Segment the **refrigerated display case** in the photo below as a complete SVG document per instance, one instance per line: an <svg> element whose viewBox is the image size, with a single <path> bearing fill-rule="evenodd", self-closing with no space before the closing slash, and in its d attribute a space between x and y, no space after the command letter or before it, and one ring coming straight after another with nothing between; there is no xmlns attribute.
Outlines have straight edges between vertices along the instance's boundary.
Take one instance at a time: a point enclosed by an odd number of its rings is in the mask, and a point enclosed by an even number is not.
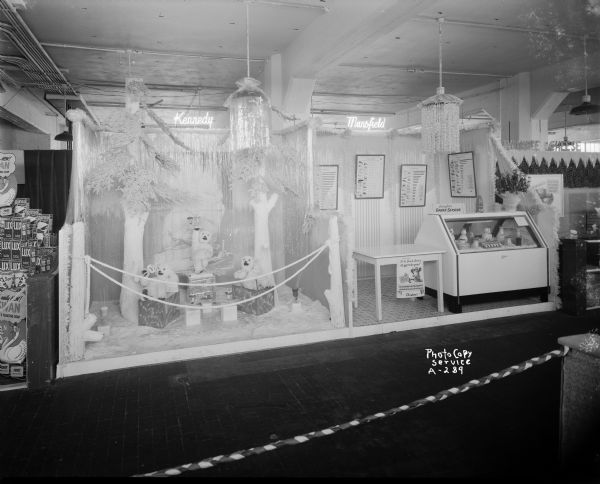
<svg viewBox="0 0 600 484"><path fill-rule="evenodd" d="M424 244L446 250L443 256L444 296L451 312L461 312L463 304L472 300L485 300L488 295L490 299L500 297L506 298L536 294L545 303L548 299L549 286L548 263L548 247L528 212L493 212L491 213L457 214L435 214L427 215L415 240L416 244ZM425 266L425 280L430 282L426 288L428 292L437 292L434 274L428 274Z"/></svg>

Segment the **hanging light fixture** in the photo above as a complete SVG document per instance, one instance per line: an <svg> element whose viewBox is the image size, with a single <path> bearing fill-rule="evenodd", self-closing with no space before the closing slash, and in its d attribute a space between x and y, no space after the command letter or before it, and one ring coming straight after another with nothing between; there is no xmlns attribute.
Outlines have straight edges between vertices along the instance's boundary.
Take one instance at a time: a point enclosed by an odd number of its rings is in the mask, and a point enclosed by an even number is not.
<svg viewBox="0 0 600 484"><path fill-rule="evenodd" d="M581 104L572 108L569 114L574 115L588 115L598 113L600 112L600 106L595 104L591 104L591 97L588 93L587 78L587 58L586 41L586 37L584 34L583 38L584 54L584 69L585 91Z"/></svg>
<svg viewBox="0 0 600 484"><path fill-rule="evenodd" d="M54 140L58 141L69 142L73 141L73 138L69 128L70 124L66 117L67 107L66 96L63 90L64 106L64 112L65 120L67 125L67 129L54 137Z"/></svg>
<svg viewBox="0 0 600 484"><path fill-rule="evenodd" d="M250 42L249 25L249 6L246 0L246 39L247 69L246 76L236 82L238 89L230 95L224 105L229 108L230 118L231 146L234 151L243 149L267 147L270 143L270 124L271 108L269 98L260 87L260 82L250 76L250 61L249 46Z"/></svg>
<svg viewBox="0 0 600 484"><path fill-rule="evenodd" d="M550 149L552 151L575 151L576 149L575 143L569 140L567 134L567 112L565 109L564 116L564 135L563 140L559 141L555 141L551 144Z"/></svg>
<svg viewBox="0 0 600 484"><path fill-rule="evenodd" d="M421 110L422 130L421 132L424 152L454 152L459 151L459 141L460 115L459 108L463 101L459 98L450 94L446 94L442 82L442 24L445 18L438 18L438 25L439 49L439 86L436 90L436 94L420 103Z"/></svg>

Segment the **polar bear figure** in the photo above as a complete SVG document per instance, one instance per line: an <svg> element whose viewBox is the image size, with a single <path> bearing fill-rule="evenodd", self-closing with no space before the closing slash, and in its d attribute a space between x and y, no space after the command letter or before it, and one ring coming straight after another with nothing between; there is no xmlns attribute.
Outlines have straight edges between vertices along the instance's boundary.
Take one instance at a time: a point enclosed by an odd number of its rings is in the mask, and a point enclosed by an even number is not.
<svg viewBox="0 0 600 484"><path fill-rule="evenodd" d="M195 273L200 273L204 271L213 255L213 248L210 242L212 236L211 232L200 227L197 223L197 217L188 217L188 221L192 227L192 248L191 246L192 261Z"/></svg>
<svg viewBox="0 0 600 484"><path fill-rule="evenodd" d="M240 283L245 288L253 290L260 290L270 286L268 278L262 276L262 271L252 256L243 256L241 259L241 268L233 274L236 279L244 280ZM249 280L243 281L246 279L251 279Z"/></svg>
<svg viewBox="0 0 600 484"><path fill-rule="evenodd" d="M179 278L176 272L169 268L165 265L157 265L157 279L164 282L165 290L168 296L179 291L179 286L178 288Z"/></svg>

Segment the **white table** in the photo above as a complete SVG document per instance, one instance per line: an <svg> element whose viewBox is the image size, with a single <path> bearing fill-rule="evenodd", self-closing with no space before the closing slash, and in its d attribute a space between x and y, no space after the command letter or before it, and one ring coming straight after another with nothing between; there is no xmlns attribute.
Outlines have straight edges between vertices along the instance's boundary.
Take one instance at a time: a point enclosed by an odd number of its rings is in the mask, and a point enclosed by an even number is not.
<svg viewBox="0 0 600 484"><path fill-rule="evenodd" d="M382 320L381 287L381 266L395 264L399 263L401 258L414 256L420 258L425 262L435 262L437 270L437 292L438 312L444 312L443 293L443 279L442 254L447 251L420 244L402 244L396 245L376 247L358 248L353 251L355 280L355 288L358 275L356 265L358 260L374 265L375 273L376 312L378 321ZM357 307L358 301L358 296L356 293L354 301L354 307Z"/></svg>

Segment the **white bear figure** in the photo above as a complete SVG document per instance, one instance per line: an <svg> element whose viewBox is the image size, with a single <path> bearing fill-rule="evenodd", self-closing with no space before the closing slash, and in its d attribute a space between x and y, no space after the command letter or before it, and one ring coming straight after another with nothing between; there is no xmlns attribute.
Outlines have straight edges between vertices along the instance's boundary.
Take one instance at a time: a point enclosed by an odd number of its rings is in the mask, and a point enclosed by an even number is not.
<svg viewBox="0 0 600 484"><path fill-rule="evenodd" d="M241 269L235 272L233 276L237 279L252 279L250 280L241 282L242 286L248 289L255 290L259 290L269 286L268 278L260 277L262 273L261 269L256 263L255 259L251 256L243 256L241 259Z"/></svg>
<svg viewBox="0 0 600 484"><path fill-rule="evenodd" d="M157 276L157 270L156 266L152 265L148 265L145 269L142 270L142 276L148 278L152 279L156 279L156 281L152 280L144 279L137 277L133 280L140 284L142 288L142 292L147 295L154 298L164 299L166 296L166 285L163 283L158 281Z"/></svg>
<svg viewBox="0 0 600 484"><path fill-rule="evenodd" d="M165 281L165 290L168 296L174 293L177 293L179 289L178 285L179 281L179 277L174 271L170 269L165 265L159 265L157 268L157 278L161 281Z"/></svg>
<svg viewBox="0 0 600 484"><path fill-rule="evenodd" d="M188 220L193 229L192 232L192 248L191 246L192 260L195 273L200 273L204 271L213 255L213 246L209 243L212 236L210 231L202 229L198 224L198 217L188 217Z"/></svg>

